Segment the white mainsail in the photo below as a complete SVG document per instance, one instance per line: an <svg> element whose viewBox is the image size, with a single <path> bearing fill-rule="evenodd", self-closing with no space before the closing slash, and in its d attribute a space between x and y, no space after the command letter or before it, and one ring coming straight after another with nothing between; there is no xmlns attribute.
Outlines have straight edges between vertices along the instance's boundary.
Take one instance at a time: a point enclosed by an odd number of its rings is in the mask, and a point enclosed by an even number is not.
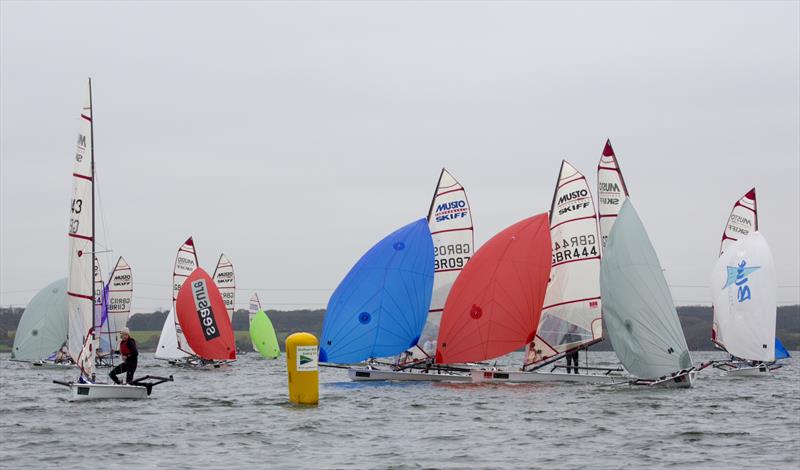
<svg viewBox="0 0 800 470"><path fill-rule="evenodd" d="M192 237L189 237L179 249L177 253L173 273L173 294L172 311L174 312L178 294L185 280L199 265ZM177 348L190 355L195 355L185 338L175 315L173 315L173 322L176 336Z"/></svg>
<svg viewBox="0 0 800 470"><path fill-rule="evenodd" d="M170 309L169 313L165 320L154 356L156 359L167 360L176 360L185 358L190 356L178 348L176 329L176 322L174 309Z"/></svg>
<svg viewBox="0 0 800 470"><path fill-rule="evenodd" d="M248 317L249 321L248 325L252 324L253 320L258 312L262 309L260 301L258 295L255 291L249 300ZM253 345L253 349L257 351L258 350L255 341L251 340Z"/></svg>
<svg viewBox="0 0 800 470"><path fill-rule="evenodd" d="M758 231L758 224L756 194L755 188L752 188L735 203L730 214L723 233L720 248L720 255L722 255L726 248L731 244L743 237L748 235L752 231Z"/></svg>
<svg viewBox="0 0 800 470"><path fill-rule="evenodd" d="M94 370L93 329L94 309L95 305L94 286L94 176L91 91L91 81L89 81L86 99L80 118L80 125L76 152L74 158L72 195L70 207L70 218L68 232L69 243L68 308L68 349L70 354L86 376L90 376Z"/></svg>
<svg viewBox="0 0 800 470"><path fill-rule="evenodd" d="M464 188L446 169L442 169L428 214L428 223L435 249L433 294L426 323L417 345L422 351L412 350L414 358L433 357L436 350L436 342L445 302L452 286L459 274L473 254L474 250L473 226L470 208Z"/></svg>
<svg viewBox="0 0 800 470"><path fill-rule="evenodd" d="M561 167L550 211L550 225L552 248L552 262L550 276L539 325L534 341L526 347L526 365L534 364L561 353L582 347L602 339L602 330L599 276L600 270L600 241L598 237L597 218L591 193L585 177L567 161L562 161Z"/></svg>
<svg viewBox="0 0 800 470"><path fill-rule="evenodd" d="M120 257L117 262L108 283L107 316L106 321L102 328L102 332L100 336L101 342L107 337L112 348L116 348L119 343L119 333L126 325L130 314L133 288L131 268L124 258Z"/></svg>
<svg viewBox="0 0 800 470"><path fill-rule="evenodd" d="M776 303L776 277L772 253L764 237L758 231L752 231L747 235L728 245L712 271L711 284L714 312L715 334L714 341L735 357L748 360L770 362L775 361Z"/></svg>
<svg viewBox="0 0 800 470"><path fill-rule="evenodd" d="M602 244L604 247L612 227L625 199L629 196L619 165L612 147L608 139L598 165L597 175L598 181L598 212Z"/></svg>
<svg viewBox="0 0 800 470"><path fill-rule="evenodd" d="M220 291L228 313L229 318L233 321L233 314L235 310L235 278L233 265L224 253L221 254L212 277Z"/></svg>

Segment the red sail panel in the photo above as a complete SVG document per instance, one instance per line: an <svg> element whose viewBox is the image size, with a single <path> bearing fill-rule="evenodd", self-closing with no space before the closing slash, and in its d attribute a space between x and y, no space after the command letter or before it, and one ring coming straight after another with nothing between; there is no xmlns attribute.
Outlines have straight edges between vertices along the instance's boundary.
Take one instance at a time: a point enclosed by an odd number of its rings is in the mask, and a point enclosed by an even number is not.
<svg viewBox="0 0 800 470"><path fill-rule="evenodd" d="M551 245L549 219L548 214L544 213L523 220L498 233L478 250L456 280L446 302L437 343L436 362L443 364L481 361L498 357L523 347L533 340L538 326L551 268Z"/></svg>
<svg viewBox="0 0 800 470"><path fill-rule="evenodd" d="M222 295L212 278L203 269L198 267L186 279L179 291L176 302L176 316L186 339L194 352L200 357L207 360L231 360L236 359L235 339L231 324Z"/></svg>

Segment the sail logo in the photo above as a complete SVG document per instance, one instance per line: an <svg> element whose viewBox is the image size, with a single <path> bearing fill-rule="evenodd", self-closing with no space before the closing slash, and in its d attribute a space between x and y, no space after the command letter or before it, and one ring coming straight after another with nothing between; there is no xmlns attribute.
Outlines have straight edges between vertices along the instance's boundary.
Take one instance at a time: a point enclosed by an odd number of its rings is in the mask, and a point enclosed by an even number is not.
<svg viewBox="0 0 800 470"><path fill-rule="evenodd" d="M748 235L751 230L752 222L749 218L741 216L737 214L732 214L729 221L728 228L728 232L742 234L740 235L744 236Z"/></svg>
<svg viewBox="0 0 800 470"><path fill-rule="evenodd" d="M611 182L600 182L598 188L599 192L612 193L621 193L620 187L617 183Z"/></svg>
<svg viewBox="0 0 800 470"><path fill-rule="evenodd" d="M317 345L311 346L296 346L296 370L299 372L309 372L318 370L319 353Z"/></svg>
<svg viewBox="0 0 800 470"><path fill-rule="evenodd" d="M216 323L214 312L213 312L205 280L200 279L192 282L192 292L201 326L206 341L209 341L220 336L220 333Z"/></svg>
<svg viewBox="0 0 800 470"><path fill-rule="evenodd" d="M468 212L466 201L462 200L452 201L439 204L436 208L435 213L435 221L440 222L462 218L466 217Z"/></svg>
<svg viewBox="0 0 800 470"><path fill-rule="evenodd" d="M581 198L585 198L589 196L588 190L584 189L580 189L563 195L559 198L558 203L559 205L567 202Z"/></svg>
<svg viewBox="0 0 800 470"><path fill-rule="evenodd" d="M742 260L737 266L727 266L727 278L723 290L733 285L737 286L737 299L739 303L746 301L751 299L751 292L750 288L747 284L749 280L749 276L761 268L759 267L747 267L746 260Z"/></svg>

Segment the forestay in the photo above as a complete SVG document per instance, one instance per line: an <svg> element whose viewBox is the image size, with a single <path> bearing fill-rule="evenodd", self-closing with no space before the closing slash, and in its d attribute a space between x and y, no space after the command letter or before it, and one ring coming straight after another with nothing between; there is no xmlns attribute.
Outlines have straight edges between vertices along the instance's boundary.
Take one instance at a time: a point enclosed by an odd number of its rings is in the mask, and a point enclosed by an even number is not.
<svg viewBox="0 0 800 470"><path fill-rule="evenodd" d="M441 317L445 302L455 280L473 254L474 248L473 226L470 208L464 188L446 169L442 169L428 214L428 223L434 246L434 278L432 298L427 320L418 344L421 354L414 354L418 358L434 355Z"/></svg>
<svg viewBox="0 0 800 470"><path fill-rule="evenodd" d="M539 322L551 267L551 250L549 224L547 214L541 214L521 221L507 228L493 237L477 251L455 282L446 303L439 332L436 363L447 364L478 361L495 358L521 348L533 340Z"/></svg>
<svg viewBox="0 0 800 470"><path fill-rule="evenodd" d="M235 308L235 278L233 265L224 253L221 254L214 272L213 278L223 298L229 318L232 321Z"/></svg>
<svg viewBox="0 0 800 470"><path fill-rule="evenodd" d="M60 349L67 340L67 279L64 278L51 283L38 292L29 302L25 308L16 330L11 355L11 360L24 361L37 361L48 357Z"/></svg>
<svg viewBox="0 0 800 470"><path fill-rule="evenodd" d="M607 241L601 266L600 283L606 332L620 361L631 374L641 379L654 379L692 367L692 361L673 301L656 254L643 225L629 199L626 199Z"/></svg>
<svg viewBox="0 0 800 470"><path fill-rule="evenodd" d="M93 356L88 362L89 354L84 354L84 361L80 361L85 342L93 327L95 299L94 292L94 261L93 152L91 90L91 81L80 118L80 127L74 159L72 193L68 234L69 241L68 312L68 350L73 359L79 366L83 365L82 370L86 375L90 375L93 369Z"/></svg>
<svg viewBox="0 0 800 470"><path fill-rule="evenodd" d="M755 188L752 188L735 203L730 214L723 233L720 245L720 254L721 256L727 247L739 239L747 235L752 231L758 231L758 224L756 194Z"/></svg>
<svg viewBox="0 0 800 470"><path fill-rule="evenodd" d="M598 210L601 238L603 246L604 246L614 224L616 218L622 206L623 201L628 197L628 192L615 154L609 140L608 139L598 165L597 175L598 181Z"/></svg>
<svg viewBox="0 0 800 470"><path fill-rule="evenodd" d="M536 363L558 354L584 346L602 338L599 279L600 263L600 241L598 236L597 219L592 196L585 177L566 161L563 160L550 211L550 232L552 247L552 262L549 282L536 337L526 348L526 365Z"/></svg>
<svg viewBox="0 0 800 470"><path fill-rule="evenodd" d="M173 272L173 311L175 308L178 294L186 279L199 265L192 237L189 237L179 249L177 254ZM194 352L186 340L176 316L175 321L175 328L177 347L189 355L194 355Z"/></svg>
<svg viewBox="0 0 800 470"><path fill-rule="evenodd" d="M771 251L764 237L758 231L754 231L736 241L728 245L714 268L711 279L711 285L716 327L716 342L735 357L748 360L770 362L775 360L776 302L776 276Z"/></svg>
<svg viewBox="0 0 800 470"><path fill-rule="evenodd" d="M379 242L363 255L341 282L330 298L324 320L319 361L339 363L354 363L375 357L386 357L398 354L416 345L423 329L431 302L433 283L434 259L433 243L426 219L421 219L397 230Z"/></svg>

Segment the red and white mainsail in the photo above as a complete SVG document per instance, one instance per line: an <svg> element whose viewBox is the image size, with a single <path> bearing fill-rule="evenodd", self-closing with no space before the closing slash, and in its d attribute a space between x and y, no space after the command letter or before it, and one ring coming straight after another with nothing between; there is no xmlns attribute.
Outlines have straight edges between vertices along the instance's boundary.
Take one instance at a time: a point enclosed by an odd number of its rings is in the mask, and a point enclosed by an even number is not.
<svg viewBox="0 0 800 470"><path fill-rule="evenodd" d="M178 294L185 281L199 265L192 237L189 237L179 249L176 258L173 274L173 310L175 311ZM195 355L193 351L186 340L176 314L175 319L175 326L178 349L179 349L191 355Z"/></svg>
<svg viewBox="0 0 800 470"><path fill-rule="evenodd" d="M609 140L608 139L598 165L597 175L598 181L598 212L602 245L604 246L616 218L621 208L624 201L628 196L628 192L617 160Z"/></svg>
<svg viewBox="0 0 800 470"><path fill-rule="evenodd" d="M108 317L102 332L103 336L107 335L110 339L110 344L115 348L119 343L119 333L126 325L130 314L133 288L132 279L132 272L130 267L124 258L120 256L112 273L108 285L108 302L107 313Z"/></svg>
<svg viewBox="0 0 800 470"><path fill-rule="evenodd" d="M68 339L68 351L85 375L90 375L94 367L94 342L92 336L95 302L94 285L94 182L91 90L91 82L89 82L86 98L80 118L80 126L74 159L72 192L68 233L69 242L68 311L69 318Z"/></svg>
<svg viewBox="0 0 800 470"><path fill-rule="evenodd" d="M722 256L726 248L733 244L740 239L744 238L752 232L758 231L758 218L757 211L756 192L755 188L751 188L748 192L739 199L734 205L728 219L721 239L719 256ZM713 316L712 323L712 341L719 346L724 348L720 341L719 334L719 321L717 317L716 309L712 309Z"/></svg>
<svg viewBox="0 0 800 470"><path fill-rule="evenodd" d="M600 271L600 241L598 236L597 219L592 196L586 178L567 161L563 161L550 210L550 235L552 246L552 262L549 282L536 337L526 348L525 365L535 364L558 354L580 348L600 340L602 336L599 275Z"/></svg>
<svg viewBox="0 0 800 470"><path fill-rule="evenodd" d="M735 203L730 214L722 236L720 247L720 256L729 245L741 238L745 237L752 231L758 231L758 224L756 194L755 188L752 188Z"/></svg>
<svg viewBox="0 0 800 470"><path fill-rule="evenodd" d="M453 284L474 252L473 227L470 208L464 188L446 169L442 169L429 211L428 222L434 244L435 256L433 294L426 323L418 342L419 351L413 351L415 359L435 355L436 343L444 305Z"/></svg>
<svg viewBox="0 0 800 470"><path fill-rule="evenodd" d="M221 254L214 272L213 278L223 298L229 318L232 321L235 308L235 279L233 265L224 254Z"/></svg>

